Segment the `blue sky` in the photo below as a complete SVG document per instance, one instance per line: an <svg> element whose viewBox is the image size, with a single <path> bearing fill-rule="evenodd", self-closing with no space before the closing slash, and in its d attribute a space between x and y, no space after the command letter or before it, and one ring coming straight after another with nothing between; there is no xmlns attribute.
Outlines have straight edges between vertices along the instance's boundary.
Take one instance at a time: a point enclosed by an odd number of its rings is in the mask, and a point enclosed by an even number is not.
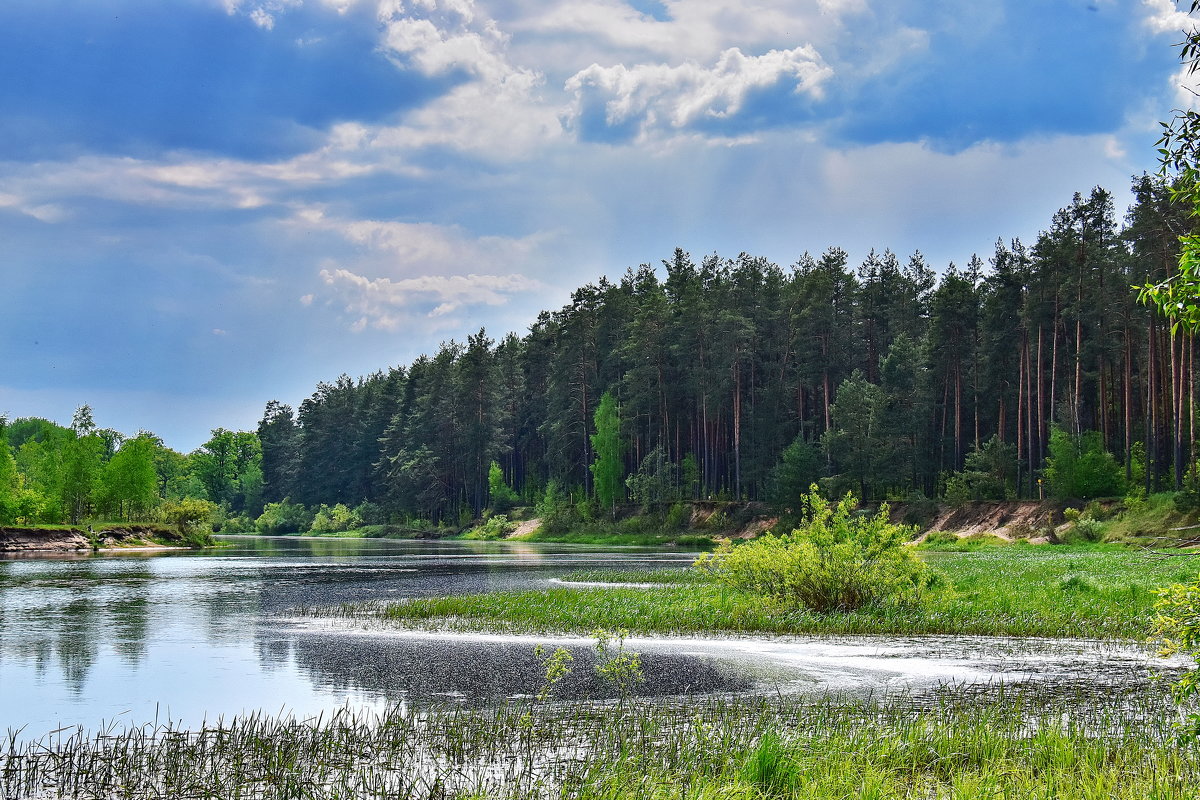
<svg viewBox="0 0 1200 800"><path fill-rule="evenodd" d="M858 262L873 248L923 252L937 269L991 252L997 237L1031 240L1073 193L1102 184L1126 204L1130 176L1153 169L1157 123L1182 101L1174 44L1185 21L1169 0L888 0L31 0L5 0L0 18L0 414L69 420L76 405L91 404L98 424L131 433L149 428L179 450L195 449L216 426L252 429L271 398L297 405L320 381L387 368L485 326L493 336L525 331L539 309L559 307L577 285L668 257L677 245L697 255L749 252L788 267L803 253L840 245Z"/></svg>

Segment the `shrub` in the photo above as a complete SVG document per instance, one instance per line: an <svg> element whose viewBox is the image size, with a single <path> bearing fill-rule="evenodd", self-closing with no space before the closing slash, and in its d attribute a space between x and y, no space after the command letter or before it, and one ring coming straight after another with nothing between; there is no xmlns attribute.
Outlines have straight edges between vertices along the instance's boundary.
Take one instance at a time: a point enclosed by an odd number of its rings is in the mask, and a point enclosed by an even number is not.
<svg viewBox="0 0 1200 800"><path fill-rule="evenodd" d="M377 526L386 524L388 521L387 516L382 507L375 503L368 501L364 501L352 510L362 522L362 526Z"/></svg>
<svg viewBox="0 0 1200 800"><path fill-rule="evenodd" d="M494 513L506 513L516 505L519 498L516 492L505 482L502 469L494 459L490 464L488 475L490 506Z"/></svg>
<svg viewBox="0 0 1200 800"><path fill-rule="evenodd" d="M786 603L824 612L853 610L868 605L891 603L909 604L918 602L929 578L929 570L904 543L913 535L909 527L890 523L886 504L873 516L854 516L857 500L849 493L834 506L823 499L814 485L805 500L812 513L806 525L782 536L768 535L736 547L724 543L715 554L701 555L695 565L729 586L766 595Z"/></svg>
<svg viewBox="0 0 1200 800"><path fill-rule="evenodd" d="M1160 654L1166 656L1181 653L1191 657L1200 668L1200 578L1190 583L1172 585L1157 591L1159 598L1155 606L1158 613L1154 620L1155 633L1161 642ZM1184 674L1172 687L1172 694L1181 705L1191 703L1200 693L1200 670L1194 669ZM1193 710L1187 718L1188 734L1193 738L1200 734L1200 714Z"/></svg>
<svg viewBox="0 0 1200 800"><path fill-rule="evenodd" d="M343 504L339 503L332 507L322 505L313 517L309 530L315 533L331 533L355 530L363 526L363 521L356 509L352 510Z"/></svg>
<svg viewBox="0 0 1200 800"><path fill-rule="evenodd" d="M479 525L471 529L463 537L467 539L478 540L493 540L502 538L516 528L517 524L509 521L506 515L494 515L484 521Z"/></svg>
<svg viewBox="0 0 1200 800"><path fill-rule="evenodd" d="M265 507L263 513L255 520L255 527L258 532L270 535L297 533L308 529L312 521L313 517L303 505L291 503L288 498L276 503L268 503Z"/></svg>
<svg viewBox="0 0 1200 800"><path fill-rule="evenodd" d="M536 512L541 521L541 529L549 533L557 533L567 531L579 521L575 505L572 501L571 497L562 490L557 482L552 480L548 485L542 499L536 506Z"/></svg>
<svg viewBox="0 0 1200 800"><path fill-rule="evenodd" d="M174 526L183 540L194 548L211 544L211 519L218 509L217 505L209 501L190 498L186 498L176 502L168 502L162 507L161 512L164 521Z"/></svg>
<svg viewBox="0 0 1200 800"><path fill-rule="evenodd" d="M688 527L690 520L691 512L690 507L682 503L678 502L670 506L664 521L664 526L670 530L676 530Z"/></svg>
<svg viewBox="0 0 1200 800"><path fill-rule="evenodd" d="M1122 468L1104 448L1099 432L1087 431L1077 437L1056 426L1051 430L1046 475L1055 496L1062 497L1085 498L1120 495L1124 492L1125 484Z"/></svg>

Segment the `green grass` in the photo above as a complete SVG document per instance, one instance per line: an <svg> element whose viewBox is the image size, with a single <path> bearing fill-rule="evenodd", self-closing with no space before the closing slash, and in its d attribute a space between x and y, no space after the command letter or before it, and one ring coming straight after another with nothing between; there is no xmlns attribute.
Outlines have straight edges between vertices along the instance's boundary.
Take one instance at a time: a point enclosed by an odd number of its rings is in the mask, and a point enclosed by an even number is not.
<svg viewBox="0 0 1200 800"><path fill-rule="evenodd" d="M1099 547L1041 547L1017 545L964 552L926 552L922 554L940 574L941 585L932 590L921 607L879 606L853 612L821 614L768 601L759 596L688 578L678 585L649 588L619 586L631 582L661 582L659 571L608 573L614 588L580 587L419 599L388 605L377 612L387 619L406 625L531 632L584 632L599 627L645 633L688 633L721 632L788 634L946 634L1035 636L1065 638L1144 639L1149 636L1156 588L1194 578L1200 568L1200 559L1158 558L1137 552ZM590 580L605 580L604 572L588 574Z"/></svg>
<svg viewBox="0 0 1200 800"><path fill-rule="evenodd" d="M303 721L263 716L242 717L195 730L141 725L91 734L71 730L0 748L0 797L119 797L364 798L373 797L613 800L771 800L787 798L957 798L964 800L1015 798L1196 800L1200 795L1200 749L1176 742L1166 707L1144 693L1063 714L1032 697L1009 697L993 701L947 695L939 703L918 705L908 700L842 702L835 699L695 699L672 703L518 703L494 709L436 708L414 713L402 704L376 715L350 711Z"/></svg>
<svg viewBox="0 0 1200 800"><path fill-rule="evenodd" d="M673 585L684 584L690 585L707 583L711 580L704 574L698 571L689 569L665 568L644 570L618 569L589 569L572 571L561 576L563 581L597 582L617 584L644 583L667 584Z"/></svg>
<svg viewBox="0 0 1200 800"><path fill-rule="evenodd" d="M577 530L566 533L543 533L540 529L528 535L514 537L515 540L538 542L580 544L612 546L654 546L677 545L698 550L711 549L714 545L711 537L684 532L658 533L618 532L611 529L589 530Z"/></svg>

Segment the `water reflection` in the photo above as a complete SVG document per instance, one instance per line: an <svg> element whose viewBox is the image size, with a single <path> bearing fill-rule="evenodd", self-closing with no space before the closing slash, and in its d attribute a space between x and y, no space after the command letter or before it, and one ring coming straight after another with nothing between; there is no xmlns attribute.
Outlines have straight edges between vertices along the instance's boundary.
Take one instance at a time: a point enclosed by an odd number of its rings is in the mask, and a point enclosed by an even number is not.
<svg viewBox="0 0 1200 800"><path fill-rule="evenodd" d="M429 669L432 676L441 674L436 666L414 657L345 672L337 654L321 655L321 644L282 630L273 617L294 607L455 592L477 592L528 586L578 567L625 561L629 567L688 563L688 555L657 552L600 553L583 548L522 546L519 553L501 543L401 542L299 538L232 537L233 547L215 551L2 559L0 565L0 730L27 725L31 731L79 723L91 726L121 713L142 721L164 713L193 720L259 708L315 711L348 699L374 704L405 683L396 676ZM355 657L367 663L371 655L365 650Z"/></svg>
<svg viewBox="0 0 1200 800"><path fill-rule="evenodd" d="M399 634L292 623L288 612L295 607L539 586L576 568L685 566L690 554L658 551L603 551L577 547L483 542L407 542L233 537L229 549L208 552L0 560L0 730L27 725L30 733L117 717L138 722L166 716L189 723L259 709L313 713L348 702L375 706L397 699L419 702L455 698L480 704L538 691L544 673L533 653L536 638ZM1146 672L1158 666L1146 650L1081 644L923 637L919 639L639 640L630 644L642 652L648 681L638 691L651 696L770 689L780 691L875 691L1001 680L1113 693L1146 683ZM561 640L576 658L575 671L559 688L561 698L612 696L612 690L594 677L589 640Z"/></svg>

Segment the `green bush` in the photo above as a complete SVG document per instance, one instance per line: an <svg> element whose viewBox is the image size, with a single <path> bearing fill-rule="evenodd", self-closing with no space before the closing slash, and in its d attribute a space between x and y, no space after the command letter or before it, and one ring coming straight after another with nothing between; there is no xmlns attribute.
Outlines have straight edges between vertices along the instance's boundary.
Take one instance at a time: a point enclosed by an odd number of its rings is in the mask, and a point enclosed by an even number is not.
<svg viewBox="0 0 1200 800"><path fill-rule="evenodd" d="M279 503L267 503L263 512L255 521L255 527L258 532L270 535L276 535L290 533L299 533L309 529L314 516L301 504L291 503L287 497Z"/></svg>
<svg viewBox="0 0 1200 800"><path fill-rule="evenodd" d="M1155 607L1158 613L1154 621L1155 631L1161 642L1160 654L1166 656L1181 653L1191 657L1200 668L1200 577L1192 583L1171 585L1158 591L1159 599ZM1186 673L1172 686L1172 694L1181 705L1190 705L1195 709L1194 702L1200 694L1200 669L1194 669ZM1189 713L1187 725L1189 737L1200 737L1200 714L1194 710Z"/></svg>
<svg viewBox="0 0 1200 800"><path fill-rule="evenodd" d="M690 507L680 502L676 502L669 508L664 521L664 526L669 530L676 530L688 527L690 520L691 512Z"/></svg>
<svg viewBox="0 0 1200 800"><path fill-rule="evenodd" d="M509 521L507 515L494 515L484 521L479 525L469 530L462 538L474 540L493 540L502 538L516 528L517 524Z"/></svg>
<svg viewBox="0 0 1200 800"><path fill-rule="evenodd" d="M580 519L575 504L569 494L563 491L557 482L552 480L548 485L542 500L536 504L536 514L541 520L541 529L548 533L560 533L565 532L579 523Z"/></svg>
<svg viewBox="0 0 1200 800"><path fill-rule="evenodd" d="M1123 494L1125 489L1124 471L1111 454L1104 449L1102 437L1098 432L1088 431L1076 436L1056 426L1051 431L1047 464L1045 473L1054 496L1066 498L1085 498L1114 496Z"/></svg>
<svg viewBox="0 0 1200 800"><path fill-rule="evenodd" d="M493 460L490 464L488 475L490 506L494 513L506 513L516 505L519 499L517 493L505 482L503 472L498 462Z"/></svg>
<svg viewBox="0 0 1200 800"><path fill-rule="evenodd" d="M163 505L160 512L164 521L174 526L182 540L191 546L200 547L212 544L211 531L211 520L219 507L210 501L191 498L186 498L176 502L168 502Z"/></svg>
<svg viewBox="0 0 1200 800"><path fill-rule="evenodd" d="M356 509L351 509L343 504L339 503L331 508L322 504L312 519L309 530L314 533L331 533L355 530L359 528L364 524Z"/></svg>
<svg viewBox="0 0 1200 800"><path fill-rule="evenodd" d="M873 516L854 516L857 500L849 493L834 506L822 498L814 484L805 500L812 513L807 523L785 536L768 535L736 547L724 543L716 553L700 556L695 565L729 586L766 595L782 602L822 612L854 610L863 606L890 603L909 604L918 603L931 575L929 569L905 544L914 532L908 527L890 523L886 504Z"/></svg>

